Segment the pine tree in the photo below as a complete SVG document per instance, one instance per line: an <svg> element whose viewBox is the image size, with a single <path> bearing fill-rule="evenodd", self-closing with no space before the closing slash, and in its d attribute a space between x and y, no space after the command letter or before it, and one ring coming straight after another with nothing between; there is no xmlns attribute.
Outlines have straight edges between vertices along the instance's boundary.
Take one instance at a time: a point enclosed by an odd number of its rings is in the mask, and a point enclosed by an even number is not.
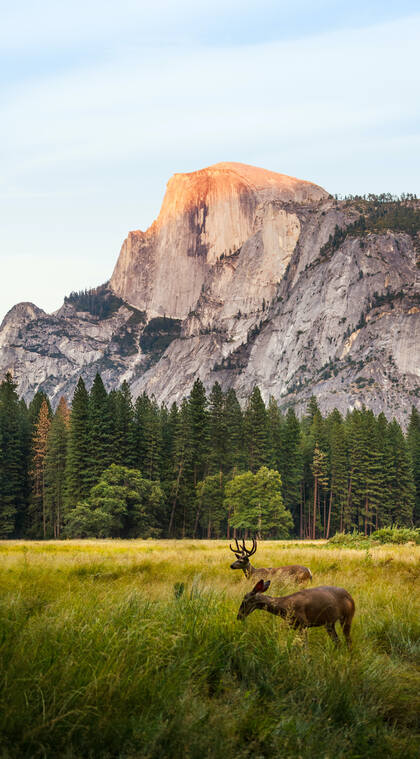
<svg viewBox="0 0 420 759"><path fill-rule="evenodd" d="M192 505L192 486L194 479L194 458L192 440L192 431L191 408L189 401L184 398L177 416L177 427L174 442L174 477L170 493L170 515L168 529L168 537L172 537L176 532L180 532L183 538L186 534ZM197 519L193 528L193 537L195 537L197 526Z"/></svg>
<svg viewBox="0 0 420 759"><path fill-rule="evenodd" d="M314 496L313 505L312 528L312 539L316 539L317 509L320 488L326 488L328 484L327 467L327 456L319 447L318 442L315 445L312 463L312 471L314 479Z"/></svg>
<svg viewBox="0 0 420 759"><path fill-rule="evenodd" d="M164 405L160 411L161 417L162 443L161 472L160 480L163 482L173 479L174 463L175 440L178 424L178 408L175 402L171 405L169 413Z"/></svg>
<svg viewBox="0 0 420 759"><path fill-rule="evenodd" d="M299 422L293 409L291 407L287 412L285 420L281 428L281 455L278 465L278 469L281 475L282 483L282 491L285 508L292 513L296 530L301 537L303 537L303 508L301 488L303 473L302 438L300 426Z"/></svg>
<svg viewBox="0 0 420 759"><path fill-rule="evenodd" d="M190 394L189 399L191 434L192 463L193 471L193 483L195 488L198 481L202 480L206 476L208 468L209 440L209 421L207 407L208 404L205 392L204 386L200 379L196 379Z"/></svg>
<svg viewBox="0 0 420 759"><path fill-rule="evenodd" d="M31 435L31 427L27 408L24 399L19 400L19 449L20 453L19 458L19 488L18 505L15 524L15 532L18 538L24 536L28 526L31 485L30 477L31 447L32 442Z"/></svg>
<svg viewBox="0 0 420 759"><path fill-rule="evenodd" d="M207 476L204 480L198 483L196 487L197 499L197 511L200 521L204 528L204 533L209 540L213 536L220 537L223 522L226 516L226 511L224 503L224 479L222 474L219 472L215 474Z"/></svg>
<svg viewBox="0 0 420 759"><path fill-rule="evenodd" d="M358 530L363 530L367 536L376 526L380 509L381 493L383 483L381 465L381 452L378 437L376 423L373 413L364 408L360 411L354 410L351 416L349 443L350 465L350 477L351 501L353 509L353 526Z"/></svg>
<svg viewBox="0 0 420 759"><path fill-rule="evenodd" d="M245 466L243 416L240 405L234 390L230 389L225 395L224 413L226 429L226 471L237 470L242 470Z"/></svg>
<svg viewBox="0 0 420 759"><path fill-rule="evenodd" d="M339 412L335 409L331 415L329 430L330 474L331 477L329 498L328 517L326 529L326 537L328 540L332 526L333 532L338 531L343 532L345 525L345 511L348 489L348 466L346 433L344 424Z"/></svg>
<svg viewBox="0 0 420 759"><path fill-rule="evenodd" d="M307 406L306 413L302 420L302 425L304 433L308 433L313 422L315 415L320 413L316 397L312 395Z"/></svg>
<svg viewBox="0 0 420 759"><path fill-rule="evenodd" d="M394 463L393 470L394 474L391 488L392 496L392 520L391 524L401 526L408 526L412 524L415 501L415 488L408 446L401 429L397 422L394 419L389 426L389 433L392 447Z"/></svg>
<svg viewBox="0 0 420 759"><path fill-rule="evenodd" d="M217 381L213 386L209 398L209 431L210 435L209 446L210 450L209 457L209 473L222 473L227 469L226 460L227 428L225 410L225 399L220 385Z"/></svg>
<svg viewBox="0 0 420 759"><path fill-rule="evenodd" d="M124 380L120 389L115 393L113 406L115 416L114 421L113 462L129 468L136 466L137 458L135 446L134 411L132 401L131 392L128 383Z"/></svg>
<svg viewBox="0 0 420 759"><path fill-rule="evenodd" d="M45 539L47 535L46 513L45 492L45 462L47 447L47 441L48 435L51 425L48 406L44 398L42 402L38 419L35 425L35 429L33 438L32 455L32 517L34 527L38 532L38 525L42 520L42 534Z"/></svg>
<svg viewBox="0 0 420 759"><path fill-rule="evenodd" d="M41 390L38 390L29 404L28 409L28 416L30 427L30 436L32 441L34 433L36 424L38 420L41 407L44 401L47 405L48 409L48 414L51 421L53 414L48 396Z"/></svg>
<svg viewBox="0 0 420 759"><path fill-rule="evenodd" d="M269 459L268 444L268 427L267 412L259 389L256 385L248 401L244 417L244 430L245 444L247 459L247 467L254 473L262 466L266 465Z"/></svg>
<svg viewBox="0 0 420 759"><path fill-rule="evenodd" d="M367 536L375 527L378 521L377 513L379 513L380 507L383 483L383 475L381 467L381 455L377 430L377 424L373 412L369 410L364 410L365 424L365 436L367 457L366 458L366 474L364 498L364 531Z"/></svg>
<svg viewBox="0 0 420 759"><path fill-rule="evenodd" d="M135 400L133 420L133 438L134 458L133 465L138 469L143 472L145 468L146 448L146 428L150 402L147 394L144 392Z"/></svg>
<svg viewBox="0 0 420 759"><path fill-rule="evenodd" d="M375 529L392 524L394 506L393 505L394 457L392 447L392 436L390 435L389 424L384 414L380 413L376 421L378 445L380 456L381 488L382 495L376 512Z"/></svg>
<svg viewBox="0 0 420 759"><path fill-rule="evenodd" d="M410 456L413 476L413 480L415 491L415 501L413 519L415 525L420 527L420 416L419 412L413 404L411 411L409 423L407 431L407 440Z"/></svg>
<svg viewBox="0 0 420 759"><path fill-rule="evenodd" d="M113 437L111 409L107 393L99 373L97 372L89 395L88 412L89 446L90 450L89 459L87 463L89 484L91 488L98 480L103 471L108 468L112 461L114 444Z"/></svg>
<svg viewBox="0 0 420 759"><path fill-rule="evenodd" d="M70 411L64 397L61 397L48 434L45 464L45 499L47 514L47 523L51 534L56 538L60 538L63 520L64 504L65 479L68 433L70 422Z"/></svg>
<svg viewBox="0 0 420 759"><path fill-rule="evenodd" d="M150 480L158 480L160 476L161 470L162 445L163 443L162 438L161 417L158 405L153 398L148 404L146 411L144 431L145 439L145 453L142 470L143 475Z"/></svg>
<svg viewBox="0 0 420 759"><path fill-rule="evenodd" d="M267 412L268 450L268 462L271 468L274 468L280 471L281 464L283 457L283 444L284 440L283 431L284 421L276 400L271 396L268 403Z"/></svg>
<svg viewBox="0 0 420 759"><path fill-rule="evenodd" d="M84 382L80 376L74 393L72 405L68 438L68 444L65 479L65 504L67 508L75 507L77 503L85 498L89 494L91 478L88 465L90 454L89 415L89 399Z"/></svg>
<svg viewBox="0 0 420 759"><path fill-rule="evenodd" d="M24 497L24 484L22 480L23 460L21 414L18 396L16 392L17 385L13 380L11 374L7 373L5 378L0 387L0 537L5 538L10 537L15 534L18 511Z"/></svg>

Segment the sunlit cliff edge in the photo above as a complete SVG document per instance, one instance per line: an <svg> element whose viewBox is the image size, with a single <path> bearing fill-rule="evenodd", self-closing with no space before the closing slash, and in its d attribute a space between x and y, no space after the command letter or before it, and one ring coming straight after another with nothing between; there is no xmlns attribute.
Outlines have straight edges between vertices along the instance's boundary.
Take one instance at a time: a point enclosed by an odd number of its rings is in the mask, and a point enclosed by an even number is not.
<svg viewBox="0 0 420 759"><path fill-rule="evenodd" d="M232 386L243 401L258 383L266 400L273 395L284 409L291 405L302 411L310 395L315 392L323 412L337 406L341 411L364 404L404 422L412 403L420 407L420 321L419 240L414 228L393 223L376 228L357 224L364 212L361 204L337 200L316 184L239 163L220 163L195 172L174 175L169 181L158 218L146 231L131 231L123 244L110 282L87 294L73 294L55 314L49 315L30 303L18 304L7 314L0 328L0 371L12 370L26 399L41 387L57 402L61 394L71 395L80 373L89 384L98 370L109 388L119 386L125 378L136 396L144 390L165 402L179 401L189 390L198 375L209 389L217 380L225 390ZM413 205L412 213L420 213L418 201Z"/></svg>

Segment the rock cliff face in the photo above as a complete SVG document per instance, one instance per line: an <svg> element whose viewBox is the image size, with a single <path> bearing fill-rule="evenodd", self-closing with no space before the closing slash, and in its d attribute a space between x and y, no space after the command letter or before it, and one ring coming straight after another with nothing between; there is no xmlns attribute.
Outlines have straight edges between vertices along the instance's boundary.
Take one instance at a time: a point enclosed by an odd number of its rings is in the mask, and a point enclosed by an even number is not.
<svg viewBox="0 0 420 759"><path fill-rule="evenodd" d="M194 173L174 175L168 183L167 190L158 218L146 232L131 232L124 242L110 284L115 293L130 303L154 316L163 315L184 319L195 306L206 277L220 258L231 256L258 232L262 248L267 251L268 260L260 263L275 266L271 275L266 265L263 280L282 273L299 235L299 221L293 214L289 217L285 212L276 213L276 203L317 203L327 196L324 190L307 182L242 164L221 163Z"/></svg>
<svg viewBox="0 0 420 759"><path fill-rule="evenodd" d="M225 389L232 386L244 400L258 383L266 400L273 395L285 409L290 404L301 410L314 392L324 412L336 406L342 411L363 404L404 421L413 402L420 407L420 284L417 264L419 241L410 226L408 234L399 227L370 232L353 225L361 215L357 204L336 201L317 185L241 164L223 163L189 174L177 174L170 180L158 219L146 232L131 232L125 241L109 284L96 289L90 301L73 295L56 314L49 315L32 304L18 304L7 314L0 328L0 372L12 369L26 398L40 387L56 399L63 393L70 396L80 373L89 383L98 369L109 389L127 379L135 396L144 390L169 403L186 395L198 375L209 389L217 379Z"/></svg>

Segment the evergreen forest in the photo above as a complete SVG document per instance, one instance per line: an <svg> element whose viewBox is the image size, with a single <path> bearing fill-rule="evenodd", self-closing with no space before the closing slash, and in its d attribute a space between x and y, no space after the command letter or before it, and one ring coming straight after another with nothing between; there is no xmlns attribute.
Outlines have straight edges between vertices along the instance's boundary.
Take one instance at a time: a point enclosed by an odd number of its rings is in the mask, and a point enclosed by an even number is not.
<svg viewBox="0 0 420 759"><path fill-rule="evenodd" d="M329 538L337 533L358 531L367 535L386 526L420 526L420 414L413 405L405 435L398 422L364 408L352 410L344 418L336 409L323 417L314 396L310 400L304 416L299 420L291 407L284 414L272 398L266 405L257 386L242 409L233 388L224 393L217 382L207 396L202 382L197 378L189 397L169 408L144 394L133 400L127 383L107 393L99 373L88 390L80 377L70 407L63 396L54 412L46 395L40 390L28 405L18 396L16 384L9 373L0 385L0 538L166 537L216 538L254 535L270 538Z"/></svg>

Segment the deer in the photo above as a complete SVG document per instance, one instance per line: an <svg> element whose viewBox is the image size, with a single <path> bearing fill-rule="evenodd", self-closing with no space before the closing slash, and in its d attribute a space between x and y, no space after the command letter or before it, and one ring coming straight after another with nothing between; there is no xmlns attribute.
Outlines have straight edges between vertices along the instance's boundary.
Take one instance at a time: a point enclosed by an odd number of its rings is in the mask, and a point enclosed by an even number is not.
<svg viewBox="0 0 420 759"><path fill-rule="evenodd" d="M325 626L327 632L336 646L340 643L334 624L339 620L349 649L351 648L350 630L355 610L355 603L350 594L343 588L332 586L322 586L304 589L287 596L279 597L272 597L264 595L270 585L270 581L260 579L251 591L244 596L237 615L237 620L243 620L256 609L260 609L283 618L295 629L307 630L305 628Z"/></svg>
<svg viewBox="0 0 420 759"><path fill-rule="evenodd" d="M263 579L280 580L284 581L287 578L299 583L312 579L312 573L308 568L300 565L289 565L276 568L254 568L250 562L250 557L257 551L257 542L255 538L252 539L253 544L251 549L247 549L243 538L241 547L235 537L236 547L234 548L229 544L230 549L236 556L236 561L230 565L230 569L242 569L247 579Z"/></svg>

